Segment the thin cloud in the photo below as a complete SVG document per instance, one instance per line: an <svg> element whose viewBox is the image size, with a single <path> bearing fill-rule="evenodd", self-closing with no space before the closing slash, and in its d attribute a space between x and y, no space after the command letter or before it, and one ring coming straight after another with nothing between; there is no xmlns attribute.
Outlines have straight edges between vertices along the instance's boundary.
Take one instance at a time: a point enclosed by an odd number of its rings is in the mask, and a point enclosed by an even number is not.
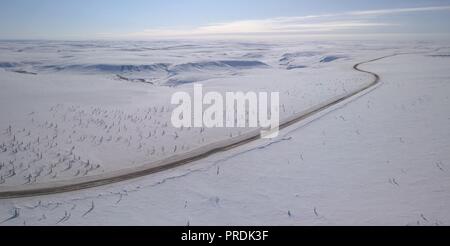
<svg viewBox="0 0 450 246"><path fill-rule="evenodd" d="M390 9L378 10L362 11L358 11L350 12L351 15L384 15L395 14L406 13L419 12L440 11L445 11L450 10L450 6L432 6L434 7L429 7L409 8L404 8Z"/></svg>
<svg viewBox="0 0 450 246"><path fill-rule="evenodd" d="M446 11L450 10L450 6L433 6L429 7L385 9L362 11L355 11L340 13L287 17L281 17L257 20L245 20L222 23L218 23L196 27L184 28L159 28L149 29L139 32L122 35L125 38L137 38L176 37L183 37L196 36L194 37L221 35L259 35L282 34L292 35L293 34L313 34L324 33L322 34L336 33L344 31L367 30L371 28L378 27L394 26L397 24L382 22L374 19L373 17L385 15L391 15L405 13L421 12L440 11Z"/></svg>

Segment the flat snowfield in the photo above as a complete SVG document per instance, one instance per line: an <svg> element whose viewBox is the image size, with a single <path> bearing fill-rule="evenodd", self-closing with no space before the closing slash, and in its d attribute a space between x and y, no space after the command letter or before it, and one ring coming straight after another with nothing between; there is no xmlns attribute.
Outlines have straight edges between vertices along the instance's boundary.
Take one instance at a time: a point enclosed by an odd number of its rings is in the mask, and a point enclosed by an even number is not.
<svg viewBox="0 0 450 246"><path fill-rule="evenodd" d="M450 225L450 70L450 48L436 43L318 42L269 44L265 43L222 43L194 44L136 43L132 45L120 43L2 43L0 66L0 148L0 187L32 187L36 184L64 181L135 167L212 143L218 139L233 138L252 129L175 129L170 124L170 95L178 90L192 92L192 82L202 83L208 91L279 91L281 95L281 119L286 118L335 97L365 86L373 80L372 76L353 70L355 64L384 56L397 55L362 65L361 69L378 74L381 78L380 84L282 131L279 137L271 140L261 140L166 171L106 186L56 195L0 200L0 224L5 225Z"/></svg>

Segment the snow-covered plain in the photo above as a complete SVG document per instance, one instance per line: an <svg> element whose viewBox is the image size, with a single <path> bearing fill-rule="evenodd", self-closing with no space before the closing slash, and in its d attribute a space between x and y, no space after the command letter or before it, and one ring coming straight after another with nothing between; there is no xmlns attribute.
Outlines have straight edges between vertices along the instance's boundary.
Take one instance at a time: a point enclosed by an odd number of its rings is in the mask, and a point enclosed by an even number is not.
<svg viewBox="0 0 450 246"><path fill-rule="evenodd" d="M400 55L364 65L363 69L380 74L383 83L369 93L344 102L302 123L283 130L277 139L260 141L171 170L113 185L63 194L31 198L0 200L0 223L8 225L253 225L450 225L450 120L449 47L444 44L421 42L396 43L342 42L289 42L271 43L201 42L164 43L58 42L0 42L0 125L2 130L0 156L2 186L27 185L70 179L136 166L211 143L221 138L231 138L250 129L176 129L170 126L170 95L178 90L192 91L192 82L201 82L207 90L223 91L281 91L281 119L372 82L371 76L351 69L356 63L391 54Z"/></svg>
<svg viewBox="0 0 450 246"><path fill-rule="evenodd" d="M184 153L220 140L235 137L253 129L202 129L177 129L172 127L170 119L174 106L170 105L171 95L178 91L192 92L192 82L202 83L206 91L232 92L237 91L281 92L281 118L285 118L319 104L328 99L357 89L371 81L369 75L352 71L355 60L344 54L336 45L294 44L277 45L260 43L212 43L189 44L143 43L28 42L4 43L0 44L2 56L0 63L1 87L1 115L0 126L2 130L0 156L2 168L0 172L0 185L7 186L27 185L72 179L140 166L178 154Z"/></svg>

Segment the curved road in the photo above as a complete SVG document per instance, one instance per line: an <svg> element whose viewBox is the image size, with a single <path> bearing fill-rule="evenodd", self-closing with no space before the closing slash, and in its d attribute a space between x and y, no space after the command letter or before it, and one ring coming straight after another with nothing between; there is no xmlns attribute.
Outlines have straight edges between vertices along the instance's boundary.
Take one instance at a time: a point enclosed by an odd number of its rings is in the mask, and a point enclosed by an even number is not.
<svg viewBox="0 0 450 246"><path fill-rule="evenodd" d="M234 139L222 141L197 149L185 154L172 157L136 168L111 172L104 175L98 175L65 181L39 184L36 184L31 187L24 186L18 187L0 187L0 199L17 198L46 195L81 190L110 184L128 180L167 170L199 160L203 159L217 153L226 151L260 139L260 129L257 129ZM359 68L362 65L397 55L399 54L392 54L353 65L353 69L359 72L366 73L372 75L374 79L371 83L364 87L340 97L324 103L308 111L300 113L286 120L280 124L280 130L288 127L314 115L325 110L373 87L380 83L380 76L372 72L363 70Z"/></svg>

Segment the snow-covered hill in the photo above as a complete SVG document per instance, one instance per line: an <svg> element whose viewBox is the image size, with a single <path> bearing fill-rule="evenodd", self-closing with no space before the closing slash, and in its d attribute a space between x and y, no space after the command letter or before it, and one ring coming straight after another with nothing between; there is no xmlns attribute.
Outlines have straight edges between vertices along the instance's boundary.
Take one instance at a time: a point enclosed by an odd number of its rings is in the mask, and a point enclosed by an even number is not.
<svg viewBox="0 0 450 246"><path fill-rule="evenodd" d="M92 43L31 43L14 44L2 42L0 67L1 139L2 185L30 185L59 179L63 180L135 166L145 162L169 156L175 152L203 145L222 137L233 137L246 129L186 129L180 131L170 127L170 95L177 90L192 91L191 84L179 84L175 87L162 83L133 83L116 77L117 72L81 73L75 70L43 72L35 69L36 64L105 64L120 60L122 64L130 64L129 60L144 59L135 64L190 64L189 69L179 69L179 75L191 71L196 77L205 72L209 77L202 82L208 90L228 91L241 90L280 90L283 107L282 118L306 109L338 94L358 88L372 80L369 75L356 72L351 68L358 62L396 53L403 54L361 66L366 70L375 72L381 76L382 84L375 89L344 102L301 123L282 131L277 139L260 141L171 170L112 185L63 194L29 198L0 200L0 222L5 225L279 225L450 225L449 197L450 173L450 83L448 49L445 45L429 43L384 44L377 42L254 44L219 43L211 44L168 45ZM240 66L216 61L238 61L261 61L259 68L244 69ZM67 53L73 58L60 58L54 47ZM212 66L197 66L199 60L211 62ZM115 55L118 51L133 55L127 57ZM37 74L18 73L16 68Z"/></svg>

